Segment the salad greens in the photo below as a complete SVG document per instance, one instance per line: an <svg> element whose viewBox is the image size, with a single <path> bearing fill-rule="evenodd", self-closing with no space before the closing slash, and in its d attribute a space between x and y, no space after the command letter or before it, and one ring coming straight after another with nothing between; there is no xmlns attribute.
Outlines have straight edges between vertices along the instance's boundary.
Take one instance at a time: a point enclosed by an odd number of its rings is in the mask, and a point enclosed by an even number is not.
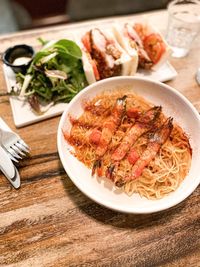
<svg viewBox="0 0 200 267"><path fill-rule="evenodd" d="M45 112L42 106L45 105L48 107L59 102L69 102L78 92L84 88L87 84L81 61L82 54L80 48L73 41L65 39L60 40L52 44L51 42L44 42L41 38L40 40L44 46L43 49L36 53L30 66L25 75L18 73L16 77L17 81L20 86L20 91L19 95L26 98L35 112L39 114Z"/></svg>

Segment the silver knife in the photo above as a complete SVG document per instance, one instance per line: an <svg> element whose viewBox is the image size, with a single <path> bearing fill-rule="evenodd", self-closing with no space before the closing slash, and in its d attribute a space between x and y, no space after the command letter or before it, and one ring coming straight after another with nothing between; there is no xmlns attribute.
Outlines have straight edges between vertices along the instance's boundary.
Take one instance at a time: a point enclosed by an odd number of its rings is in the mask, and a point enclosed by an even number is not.
<svg viewBox="0 0 200 267"><path fill-rule="evenodd" d="M16 189L20 187L20 179L19 174L16 168L13 164L10 158L5 150L0 146L0 169L8 180L13 186Z"/></svg>

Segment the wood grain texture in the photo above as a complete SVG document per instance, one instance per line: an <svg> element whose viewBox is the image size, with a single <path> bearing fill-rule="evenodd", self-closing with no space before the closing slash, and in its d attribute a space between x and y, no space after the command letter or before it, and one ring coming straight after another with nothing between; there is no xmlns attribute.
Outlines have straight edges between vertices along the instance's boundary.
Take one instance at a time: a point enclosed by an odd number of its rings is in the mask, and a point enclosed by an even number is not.
<svg viewBox="0 0 200 267"><path fill-rule="evenodd" d="M23 267L35 266L39 267L76 266L108 266L112 267L131 266L141 267L160 266L192 266L196 267L200 266L200 204L199 200L200 186L195 190L193 194L180 204L168 210L159 213L144 215L128 215L109 210L91 201L76 188L67 176L62 166L57 153L56 136L57 128L60 117L57 117L19 129L15 129L8 97L3 95L0 99L0 113L11 128L21 135L31 148L31 157L22 161L19 166L22 183L20 190L14 190L1 174L0 177L0 266ZM197 38L188 57L181 59L171 59L170 61L178 72L178 76L168 83L186 96L200 112L200 89L197 85L194 78L197 67L200 66L200 39ZM36 38L40 36L47 39L63 37L65 32L78 25L72 25L14 34L0 38L0 53L8 47L17 43L25 43L37 45ZM147 14L153 22L163 30L166 26L166 11L162 12L152 12ZM1 64L0 69L0 91L5 91L5 84Z"/></svg>

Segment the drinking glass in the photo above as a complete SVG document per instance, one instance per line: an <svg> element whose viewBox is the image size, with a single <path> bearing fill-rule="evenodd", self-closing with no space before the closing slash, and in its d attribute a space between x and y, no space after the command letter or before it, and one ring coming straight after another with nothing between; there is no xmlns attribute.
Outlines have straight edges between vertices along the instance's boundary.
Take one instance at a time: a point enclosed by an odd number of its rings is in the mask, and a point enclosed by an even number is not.
<svg viewBox="0 0 200 267"><path fill-rule="evenodd" d="M189 52L193 41L198 34L200 29L200 0L175 0L170 2L168 6L168 26L166 39L173 50L172 56L180 58L186 56Z"/></svg>

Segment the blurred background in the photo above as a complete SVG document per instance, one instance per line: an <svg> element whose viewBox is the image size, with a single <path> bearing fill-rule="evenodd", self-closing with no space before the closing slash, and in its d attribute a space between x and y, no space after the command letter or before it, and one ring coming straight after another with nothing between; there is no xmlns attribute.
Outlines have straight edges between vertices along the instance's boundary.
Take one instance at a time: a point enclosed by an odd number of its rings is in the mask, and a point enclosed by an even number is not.
<svg viewBox="0 0 200 267"><path fill-rule="evenodd" d="M29 29L31 29L53 25L57 25L67 23L103 17L132 14L147 11L166 8L168 0L97 0L0 0L0 34L2 34Z"/></svg>

